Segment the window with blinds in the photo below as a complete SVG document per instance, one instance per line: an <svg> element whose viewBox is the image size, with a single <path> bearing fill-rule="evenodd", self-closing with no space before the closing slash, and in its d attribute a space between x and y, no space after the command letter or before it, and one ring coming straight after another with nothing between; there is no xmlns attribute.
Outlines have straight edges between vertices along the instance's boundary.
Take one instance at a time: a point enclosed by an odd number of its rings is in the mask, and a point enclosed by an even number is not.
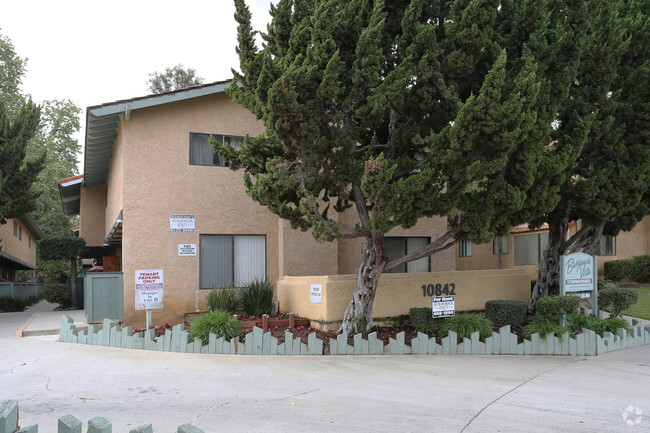
<svg viewBox="0 0 650 433"><path fill-rule="evenodd" d="M599 251L598 256L616 256L616 236L603 235L600 240Z"/></svg>
<svg viewBox="0 0 650 433"><path fill-rule="evenodd" d="M546 249L548 244L548 233L538 233L534 234L514 236L514 263L516 266L531 265L538 265L543 257L543 253Z"/></svg>
<svg viewBox="0 0 650 433"><path fill-rule="evenodd" d="M190 165L219 166L226 166L223 156L215 153L210 142L211 135L218 142L222 144L227 144L238 150L243 143L245 137L232 136L216 134L190 133L189 157Z"/></svg>
<svg viewBox="0 0 650 433"><path fill-rule="evenodd" d="M461 240L459 243L459 256L462 257L471 257L472 255L472 242L468 240Z"/></svg>
<svg viewBox="0 0 650 433"><path fill-rule="evenodd" d="M199 259L200 263L200 289L211 289L215 287L245 287L253 279L264 279L266 275L266 237L262 235L200 235Z"/></svg>
<svg viewBox="0 0 650 433"><path fill-rule="evenodd" d="M426 237L386 237L384 241L384 247L389 260L395 259L407 254L418 250L424 247L430 242L430 238ZM426 257L406 263L401 264L389 270L389 272L398 273L430 272L430 257Z"/></svg>

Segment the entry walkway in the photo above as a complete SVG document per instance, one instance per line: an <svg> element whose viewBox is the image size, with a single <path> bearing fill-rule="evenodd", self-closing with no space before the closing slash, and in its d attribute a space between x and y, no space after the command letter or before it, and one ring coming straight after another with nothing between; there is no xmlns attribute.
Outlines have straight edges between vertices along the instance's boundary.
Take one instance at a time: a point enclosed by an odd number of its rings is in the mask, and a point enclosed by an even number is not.
<svg viewBox="0 0 650 433"><path fill-rule="evenodd" d="M41 335L58 335L60 328L63 314L69 316L74 320L75 326L79 329L86 329L88 326L85 315L84 310L54 311L58 304L50 303L44 300L39 303L29 307L24 312L4 313L0 313L0 337L5 337L12 336L19 337Z"/></svg>

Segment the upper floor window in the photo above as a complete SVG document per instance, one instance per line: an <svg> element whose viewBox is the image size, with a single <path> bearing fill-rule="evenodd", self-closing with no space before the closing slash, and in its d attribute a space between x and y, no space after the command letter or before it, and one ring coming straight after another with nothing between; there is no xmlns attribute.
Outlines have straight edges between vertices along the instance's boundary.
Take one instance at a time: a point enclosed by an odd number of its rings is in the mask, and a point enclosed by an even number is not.
<svg viewBox="0 0 650 433"><path fill-rule="evenodd" d="M459 256L462 257L471 257L472 255L472 242L468 240L461 240L459 243Z"/></svg>
<svg viewBox="0 0 650 433"><path fill-rule="evenodd" d="M16 221L14 221L13 224L13 234L16 238L18 235L18 226Z"/></svg>
<svg viewBox="0 0 650 433"><path fill-rule="evenodd" d="M384 247L389 260L397 258L418 250L429 244L431 238L425 237L386 237L384 241ZM401 264L388 270L389 272L398 273L430 272L430 257L424 257L417 260Z"/></svg>
<svg viewBox="0 0 650 433"><path fill-rule="evenodd" d="M244 137L222 135L214 134L190 133L189 157L190 165L225 166L226 166L223 156L215 153L210 142L210 136L214 137L214 139L223 144L228 144L238 150L243 143Z"/></svg>
<svg viewBox="0 0 650 433"><path fill-rule="evenodd" d="M616 236L602 235L600 242L599 251L598 256L616 256Z"/></svg>
<svg viewBox="0 0 650 433"><path fill-rule="evenodd" d="M19 234L18 236L19 240L23 241L22 240L22 226L20 226L19 229Z"/></svg>

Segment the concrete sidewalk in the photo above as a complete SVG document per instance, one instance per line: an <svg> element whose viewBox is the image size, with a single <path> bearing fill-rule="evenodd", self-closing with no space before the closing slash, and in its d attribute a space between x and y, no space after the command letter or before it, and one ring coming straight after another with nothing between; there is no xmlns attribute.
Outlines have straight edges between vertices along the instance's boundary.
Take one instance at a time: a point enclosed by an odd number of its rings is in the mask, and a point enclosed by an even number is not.
<svg viewBox="0 0 650 433"><path fill-rule="evenodd" d="M43 335L58 335L60 330L62 318L65 314L73 319L76 327L81 330L87 329L88 325L84 310L54 311L58 304L50 303L44 300L37 304L29 307L24 312L18 313L0 313L0 326L5 325L3 329L7 329L7 322L12 323L14 327L17 323L21 324L14 330L14 336L21 337ZM13 328L8 328L9 332Z"/></svg>

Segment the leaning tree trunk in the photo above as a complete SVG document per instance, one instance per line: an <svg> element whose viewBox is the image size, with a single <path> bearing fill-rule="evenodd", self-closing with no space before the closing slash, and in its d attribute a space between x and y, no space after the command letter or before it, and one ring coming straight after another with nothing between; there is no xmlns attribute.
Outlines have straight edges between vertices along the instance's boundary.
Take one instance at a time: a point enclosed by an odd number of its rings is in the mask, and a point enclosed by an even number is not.
<svg viewBox="0 0 650 433"><path fill-rule="evenodd" d="M549 233L548 246L544 252L542 261L541 261L537 280L532 292L532 303L540 298L555 294L559 294L560 276L560 257L564 252L566 235L568 227L568 218L564 218L558 223L549 224Z"/></svg>
<svg viewBox="0 0 650 433"><path fill-rule="evenodd" d="M386 263L386 259L384 255L383 241L384 241L383 235L374 235L376 236L366 238L366 247L362 255L362 259L356 279L354 288L350 302L344 313L342 324L337 332L346 332L351 335L359 333L368 334L372 326L372 310L379 279Z"/></svg>

